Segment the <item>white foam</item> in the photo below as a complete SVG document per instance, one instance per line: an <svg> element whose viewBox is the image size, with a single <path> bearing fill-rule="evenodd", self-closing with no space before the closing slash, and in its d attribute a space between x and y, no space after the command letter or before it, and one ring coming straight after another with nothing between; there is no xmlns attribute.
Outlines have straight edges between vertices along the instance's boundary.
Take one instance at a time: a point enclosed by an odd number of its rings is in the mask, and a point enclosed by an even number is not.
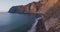
<svg viewBox="0 0 60 32"><path fill-rule="evenodd" d="M38 22L38 20L42 19L42 17L38 17L40 18L35 19L35 23L33 23L33 25L31 29L27 31L30 32L36 32L36 26Z"/></svg>

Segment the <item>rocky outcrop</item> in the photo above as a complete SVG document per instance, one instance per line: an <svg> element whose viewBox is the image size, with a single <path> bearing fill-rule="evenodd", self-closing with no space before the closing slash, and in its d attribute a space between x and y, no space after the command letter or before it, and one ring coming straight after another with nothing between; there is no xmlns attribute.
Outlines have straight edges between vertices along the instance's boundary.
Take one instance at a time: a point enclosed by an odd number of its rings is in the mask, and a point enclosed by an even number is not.
<svg viewBox="0 0 60 32"><path fill-rule="evenodd" d="M9 13L23 13L24 12L24 8L21 4L21 6L13 6L11 9L10 7Z"/></svg>
<svg viewBox="0 0 60 32"><path fill-rule="evenodd" d="M42 5L40 9L40 13L44 14L46 16L44 18L46 29L48 32L60 32L60 0L47 0L49 1L45 2L46 3Z"/></svg>
<svg viewBox="0 0 60 32"><path fill-rule="evenodd" d="M26 5L15 6L11 7L9 11L11 13L15 13L13 12L18 13L23 13L21 12L26 13L33 13L38 12L39 9L41 4L40 5L40 1L38 2L33 2Z"/></svg>
<svg viewBox="0 0 60 32"><path fill-rule="evenodd" d="M60 0L40 0L42 1L30 3L26 5L19 6L15 6L11 8L10 8L9 12L12 13L39 13L40 15L40 13L44 15L44 19L43 19L46 29L47 30L43 30L45 29L43 26L43 29L41 28L39 24L40 24L40 21L37 25L37 29L38 27L37 32L42 32L40 31L45 32L60 32Z"/></svg>

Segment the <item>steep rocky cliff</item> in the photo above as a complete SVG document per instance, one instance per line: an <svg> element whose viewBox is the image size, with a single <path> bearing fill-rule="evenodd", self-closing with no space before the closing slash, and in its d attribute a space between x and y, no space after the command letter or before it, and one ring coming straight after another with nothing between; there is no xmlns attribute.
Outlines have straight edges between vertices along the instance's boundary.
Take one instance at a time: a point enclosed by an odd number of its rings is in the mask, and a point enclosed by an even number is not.
<svg viewBox="0 0 60 32"><path fill-rule="evenodd" d="M46 29L48 32L60 32L60 0L49 0L45 2L46 3L42 5L40 9L40 13L44 14L46 16L44 18Z"/></svg>
<svg viewBox="0 0 60 32"><path fill-rule="evenodd" d="M9 11L11 13L15 13L13 12L18 13L23 13L21 12L26 13L33 13L38 12L39 9L41 4L40 5L40 1L38 2L33 2L26 5L15 6L11 7Z"/></svg>
<svg viewBox="0 0 60 32"><path fill-rule="evenodd" d="M15 6L11 8L10 8L9 12L12 13L39 13L40 15L40 13L44 15L44 19L43 19L46 29L45 31L45 28L41 28L38 22L37 27L37 29L38 27L37 32L60 32L60 0L42 0L42 1L30 3L26 5L19 6ZM39 20L39 22L40 22L40 21Z"/></svg>

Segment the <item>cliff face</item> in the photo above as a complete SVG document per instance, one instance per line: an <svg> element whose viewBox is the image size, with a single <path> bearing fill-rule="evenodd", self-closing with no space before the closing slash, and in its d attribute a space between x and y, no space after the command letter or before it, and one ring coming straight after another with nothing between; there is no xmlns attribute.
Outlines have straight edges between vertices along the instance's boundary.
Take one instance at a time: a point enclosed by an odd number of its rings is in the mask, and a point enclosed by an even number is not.
<svg viewBox="0 0 60 32"><path fill-rule="evenodd" d="M42 1L30 3L26 5L19 6L15 6L11 8L10 8L9 12L12 13L40 13L44 15L44 19L42 20L46 23L44 23L46 27L46 31L43 29L45 28L41 28L39 25L39 22L37 26L38 26L37 29L38 27L37 32L41 32L44 31L46 32L47 31L48 32L57 32L55 31L59 32L58 31L60 32L60 28L59 30L60 26L60 0L42 0Z"/></svg>
<svg viewBox="0 0 60 32"><path fill-rule="evenodd" d="M33 13L38 12L39 8L41 4L40 5L40 1L38 2L33 2L26 5L16 6L15 6L11 8L10 8L9 12L11 13L15 13L14 12L17 13L23 13L21 12L26 13ZM15 12L15 11L16 11L17 12Z"/></svg>
<svg viewBox="0 0 60 32"><path fill-rule="evenodd" d="M23 13L24 11L24 7L22 6L12 6L14 7L10 8L9 12L12 13Z"/></svg>
<svg viewBox="0 0 60 32"><path fill-rule="evenodd" d="M44 18L46 29L48 32L60 32L60 28L59 30L60 26L60 0L48 0L48 1L44 3L46 4L43 4L40 8L40 13L44 14L46 16Z"/></svg>

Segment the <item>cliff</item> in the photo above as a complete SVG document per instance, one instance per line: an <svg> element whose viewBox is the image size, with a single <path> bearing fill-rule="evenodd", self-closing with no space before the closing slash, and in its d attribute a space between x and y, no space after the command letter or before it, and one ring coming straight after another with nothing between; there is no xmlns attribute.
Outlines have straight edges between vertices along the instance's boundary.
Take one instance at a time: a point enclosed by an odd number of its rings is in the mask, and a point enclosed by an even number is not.
<svg viewBox="0 0 60 32"><path fill-rule="evenodd" d="M46 31L45 28L41 28L39 24L41 23L38 23L37 25L37 29L38 27L37 32L60 32L60 0L42 0L42 1L30 3L26 5L16 6L15 6L11 8L10 8L9 12L12 13L37 13L41 14L39 13L43 14L44 17L43 22L44 20L44 24L46 28ZM40 21L39 20L39 22L40 22Z"/></svg>
<svg viewBox="0 0 60 32"><path fill-rule="evenodd" d="M60 29L59 29L60 28L60 0L48 0L48 1L45 1L45 3L43 3L43 5L40 7L40 13L44 14L44 22L45 22L46 30L47 30L47 32L60 32ZM44 1L43 1L44 2Z"/></svg>
<svg viewBox="0 0 60 32"><path fill-rule="evenodd" d="M41 4L40 5L40 1L38 2L33 2L26 5L14 6L10 8L9 12L12 13L23 13L21 12L26 13L33 13L38 12L39 9Z"/></svg>

